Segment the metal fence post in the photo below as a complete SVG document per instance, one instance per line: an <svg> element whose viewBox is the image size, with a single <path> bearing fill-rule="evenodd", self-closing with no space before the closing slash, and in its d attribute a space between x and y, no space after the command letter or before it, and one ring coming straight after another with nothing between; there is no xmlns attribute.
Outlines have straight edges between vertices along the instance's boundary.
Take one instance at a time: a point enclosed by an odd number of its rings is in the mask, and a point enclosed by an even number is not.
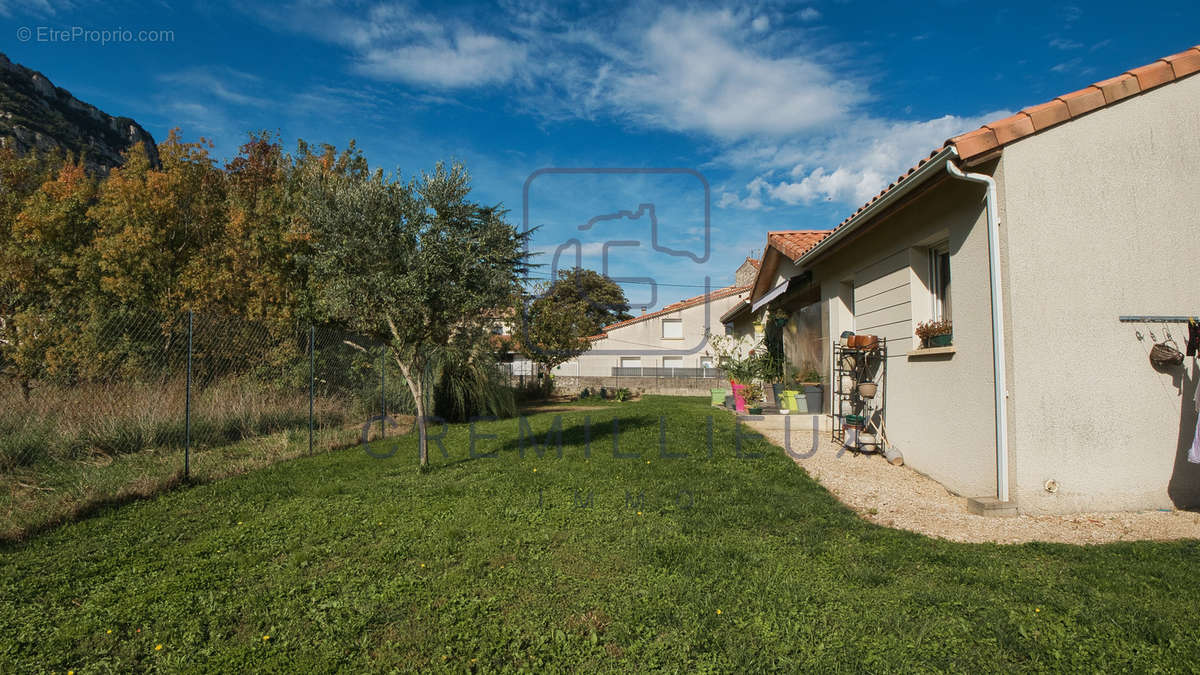
<svg viewBox="0 0 1200 675"><path fill-rule="evenodd" d="M191 420L191 401L193 358L193 311L189 309L188 314L187 366L186 375L185 404L185 459L183 476L186 481L190 475L190 442Z"/></svg>
<svg viewBox="0 0 1200 675"><path fill-rule="evenodd" d="M309 340L309 353L310 357L309 362L310 370L309 385L309 403L308 434L309 446L308 450L310 455L313 453L314 439L314 408L315 386L315 326L310 323Z"/></svg>
<svg viewBox="0 0 1200 675"><path fill-rule="evenodd" d="M381 429L381 438L386 438L386 387L385 375L386 363L386 351L380 356L380 375L381 389L380 393L381 413L380 425Z"/></svg>

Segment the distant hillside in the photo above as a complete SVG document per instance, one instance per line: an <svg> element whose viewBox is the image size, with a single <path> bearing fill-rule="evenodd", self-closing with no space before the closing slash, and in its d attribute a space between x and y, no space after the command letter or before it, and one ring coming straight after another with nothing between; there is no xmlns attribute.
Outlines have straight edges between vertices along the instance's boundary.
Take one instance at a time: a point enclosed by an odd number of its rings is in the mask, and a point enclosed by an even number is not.
<svg viewBox="0 0 1200 675"><path fill-rule="evenodd" d="M125 117L114 117L74 97L66 90L55 86L42 74L10 61L4 54L0 52L0 147L14 147L22 153L35 149L45 150L62 149L83 157L88 168L105 172L121 163L120 153L137 142L143 142L152 163L158 164L157 146L151 135L132 119Z"/></svg>

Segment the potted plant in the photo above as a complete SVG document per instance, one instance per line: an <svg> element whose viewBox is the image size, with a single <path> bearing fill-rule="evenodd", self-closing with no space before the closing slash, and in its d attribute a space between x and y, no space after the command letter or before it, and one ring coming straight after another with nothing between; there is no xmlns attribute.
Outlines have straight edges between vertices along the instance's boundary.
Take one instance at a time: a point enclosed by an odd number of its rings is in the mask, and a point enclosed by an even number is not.
<svg viewBox="0 0 1200 675"><path fill-rule="evenodd" d="M811 414L820 414L823 403L823 378L813 363L807 361L801 369L793 374L793 381L798 394L795 398L797 407L797 412Z"/></svg>
<svg viewBox="0 0 1200 675"><path fill-rule="evenodd" d="M746 388L754 382L759 372L759 365L754 356L758 345L745 339L710 335L709 340L714 352L717 367L729 377L737 412L746 412L746 404L751 398L746 395Z"/></svg>
<svg viewBox="0 0 1200 675"><path fill-rule="evenodd" d="M762 414L762 408L763 386L757 383L750 383L744 386L743 393L748 406L747 412L752 415L758 415Z"/></svg>
<svg viewBox="0 0 1200 675"><path fill-rule="evenodd" d="M952 322L948 319L934 321L934 320L919 323L916 328L916 335L922 340L922 347L926 348L935 347L944 347L952 344Z"/></svg>

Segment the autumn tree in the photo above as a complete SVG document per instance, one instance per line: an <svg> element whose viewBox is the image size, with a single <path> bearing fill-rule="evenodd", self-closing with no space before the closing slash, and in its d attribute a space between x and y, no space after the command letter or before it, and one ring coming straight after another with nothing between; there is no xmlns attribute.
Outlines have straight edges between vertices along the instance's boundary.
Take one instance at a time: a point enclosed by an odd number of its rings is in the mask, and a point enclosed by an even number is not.
<svg viewBox="0 0 1200 675"><path fill-rule="evenodd" d="M456 359L486 343L491 313L513 297L525 268L523 248L527 238L506 221L500 208L483 206L469 200L469 175L463 167L438 164L432 173L407 181L377 172L339 171L332 160L309 165L305 173L305 215L316 231L316 266L323 303L332 316L359 333L385 346L402 373L416 405L420 466L428 464L427 431L435 366L440 358L451 353Z"/></svg>
<svg viewBox="0 0 1200 675"><path fill-rule="evenodd" d="M609 278L583 267L559 271L558 276L553 282L535 292L526 305L523 320L517 330L517 339L522 355L549 370L586 352L592 346L587 337L601 333L604 326L628 318L629 305L622 289Z"/></svg>
<svg viewBox="0 0 1200 675"><path fill-rule="evenodd" d="M195 304L212 275L211 254L224 228L226 217L225 178L209 155L209 142L181 143L176 129L159 148L163 168L153 169L139 143L125 152L123 166L113 169L101 187L97 204L89 212L99 226L95 244L98 261L100 288L125 304L148 308L164 321Z"/></svg>

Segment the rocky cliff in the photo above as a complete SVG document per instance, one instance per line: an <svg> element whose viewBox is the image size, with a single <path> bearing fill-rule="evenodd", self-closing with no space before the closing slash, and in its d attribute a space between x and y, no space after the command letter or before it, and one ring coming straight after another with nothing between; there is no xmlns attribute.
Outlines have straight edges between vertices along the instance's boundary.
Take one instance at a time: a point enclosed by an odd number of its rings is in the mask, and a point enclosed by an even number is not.
<svg viewBox="0 0 1200 675"><path fill-rule="evenodd" d="M121 164L120 153L137 142L142 142L152 163L158 165L157 147L152 136L131 118L115 117L77 99L64 89L55 86L42 74L10 61L4 54L0 52L0 147L14 147L19 152L60 150L82 157L88 169L104 172Z"/></svg>

